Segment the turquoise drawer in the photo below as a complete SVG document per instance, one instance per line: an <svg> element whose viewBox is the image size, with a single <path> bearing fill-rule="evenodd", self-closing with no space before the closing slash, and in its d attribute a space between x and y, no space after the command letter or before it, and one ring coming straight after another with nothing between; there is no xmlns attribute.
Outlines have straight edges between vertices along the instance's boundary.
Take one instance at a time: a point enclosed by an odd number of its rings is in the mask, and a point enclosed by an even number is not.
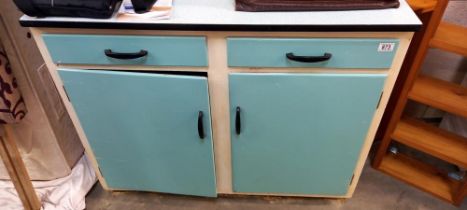
<svg viewBox="0 0 467 210"><path fill-rule="evenodd" d="M399 39L383 39L339 38L238 38L227 38L228 52L228 65L231 67L309 67L332 68L390 68L399 43Z"/></svg>
<svg viewBox="0 0 467 210"><path fill-rule="evenodd" d="M181 36L124 36L102 35L78 35L56 34L44 34L43 38L52 59L55 63L66 64L127 65L175 66L207 66L207 55L206 38L194 36L189 37Z"/></svg>

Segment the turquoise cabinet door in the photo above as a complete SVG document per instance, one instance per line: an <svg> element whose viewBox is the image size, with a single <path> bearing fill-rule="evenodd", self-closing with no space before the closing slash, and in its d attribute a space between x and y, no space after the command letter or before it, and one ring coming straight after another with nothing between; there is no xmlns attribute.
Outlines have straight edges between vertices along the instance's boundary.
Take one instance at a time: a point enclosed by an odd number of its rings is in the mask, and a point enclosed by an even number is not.
<svg viewBox="0 0 467 210"><path fill-rule="evenodd" d="M101 171L109 187L114 189L152 191L181 194L216 197L216 188L213 157L213 152L207 79L203 77L110 71L86 70L70 70L60 69L59 73L63 81L68 94L97 160ZM201 138L198 131L201 126L204 130L205 137ZM203 112L203 117L198 121L200 111Z"/></svg>
<svg viewBox="0 0 467 210"><path fill-rule="evenodd" d="M235 192L291 194L308 194L337 196L346 194L365 138L377 106L386 76L382 74L276 74L235 73L229 75L230 89L231 132L233 175L233 187Z"/></svg>

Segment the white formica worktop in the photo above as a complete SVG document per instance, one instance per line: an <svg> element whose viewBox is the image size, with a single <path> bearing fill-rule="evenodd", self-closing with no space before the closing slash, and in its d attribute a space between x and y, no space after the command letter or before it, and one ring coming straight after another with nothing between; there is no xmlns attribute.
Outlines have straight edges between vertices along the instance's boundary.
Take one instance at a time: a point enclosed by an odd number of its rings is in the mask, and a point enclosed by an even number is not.
<svg viewBox="0 0 467 210"><path fill-rule="evenodd" d="M285 12L247 12L235 11L235 0L174 0L173 14L171 20L156 20L158 21L137 19L131 20L117 20L115 16L109 19L67 18L57 17L37 18L25 16L20 19L23 26L34 27L62 27L85 28L115 28L189 30L228 30L243 31L247 30L254 31L329 31L412 31L418 29L421 23L406 2L402 0L399 8L393 9L342 11Z"/></svg>

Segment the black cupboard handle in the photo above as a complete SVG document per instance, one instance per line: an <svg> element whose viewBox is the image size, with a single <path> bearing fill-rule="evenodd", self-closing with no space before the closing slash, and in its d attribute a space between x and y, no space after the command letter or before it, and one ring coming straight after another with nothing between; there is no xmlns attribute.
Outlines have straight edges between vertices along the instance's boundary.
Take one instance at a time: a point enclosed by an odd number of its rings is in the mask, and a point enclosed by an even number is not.
<svg viewBox="0 0 467 210"><path fill-rule="evenodd" d="M286 56L289 60L297 61L299 62L312 63L326 61L331 59L332 55L331 53L324 53L324 55L322 56L297 56L293 54L295 53L287 53Z"/></svg>
<svg viewBox="0 0 467 210"><path fill-rule="evenodd" d="M107 49L104 51L106 56L109 57L117 59L121 59L126 60L131 59L135 59L147 56L148 55L148 51L144 50L140 50L139 52L133 53L124 53L114 52L110 49Z"/></svg>
<svg viewBox="0 0 467 210"><path fill-rule="evenodd" d="M204 115L202 111L199 111L198 118L198 134L201 139L204 139L205 137L204 128L203 121L203 117Z"/></svg>
<svg viewBox="0 0 467 210"><path fill-rule="evenodd" d="M241 131L241 119L240 115L241 109L240 107L237 107L236 110L235 122L235 126L236 134L239 135L240 135Z"/></svg>

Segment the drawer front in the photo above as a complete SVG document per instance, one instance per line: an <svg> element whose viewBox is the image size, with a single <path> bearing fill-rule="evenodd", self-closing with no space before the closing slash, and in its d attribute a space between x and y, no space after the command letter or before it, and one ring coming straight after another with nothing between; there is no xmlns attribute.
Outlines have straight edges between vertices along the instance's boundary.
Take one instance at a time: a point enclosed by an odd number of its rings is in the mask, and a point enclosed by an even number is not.
<svg viewBox="0 0 467 210"><path fill-rule="evenodd" d="M332 68L390 68L399 43L398 39L368 39L340 38L336 39L322 38L311 39L295 38L227 38L228 52L228 65L231 67L309 67ZM291 59L286 56L290 54Z"/></svg>
<svg viewBox="0 0 467 210"><path fill-rule="evenodd" d="M206 37L159 36L123 36L101 35L77 35L55 34L44 34L43 38L52 59L55 63L68 64L125 65L140 65L163 66L207 66L207 58ZM146 50L146 55L143 54Z"/></svg>

